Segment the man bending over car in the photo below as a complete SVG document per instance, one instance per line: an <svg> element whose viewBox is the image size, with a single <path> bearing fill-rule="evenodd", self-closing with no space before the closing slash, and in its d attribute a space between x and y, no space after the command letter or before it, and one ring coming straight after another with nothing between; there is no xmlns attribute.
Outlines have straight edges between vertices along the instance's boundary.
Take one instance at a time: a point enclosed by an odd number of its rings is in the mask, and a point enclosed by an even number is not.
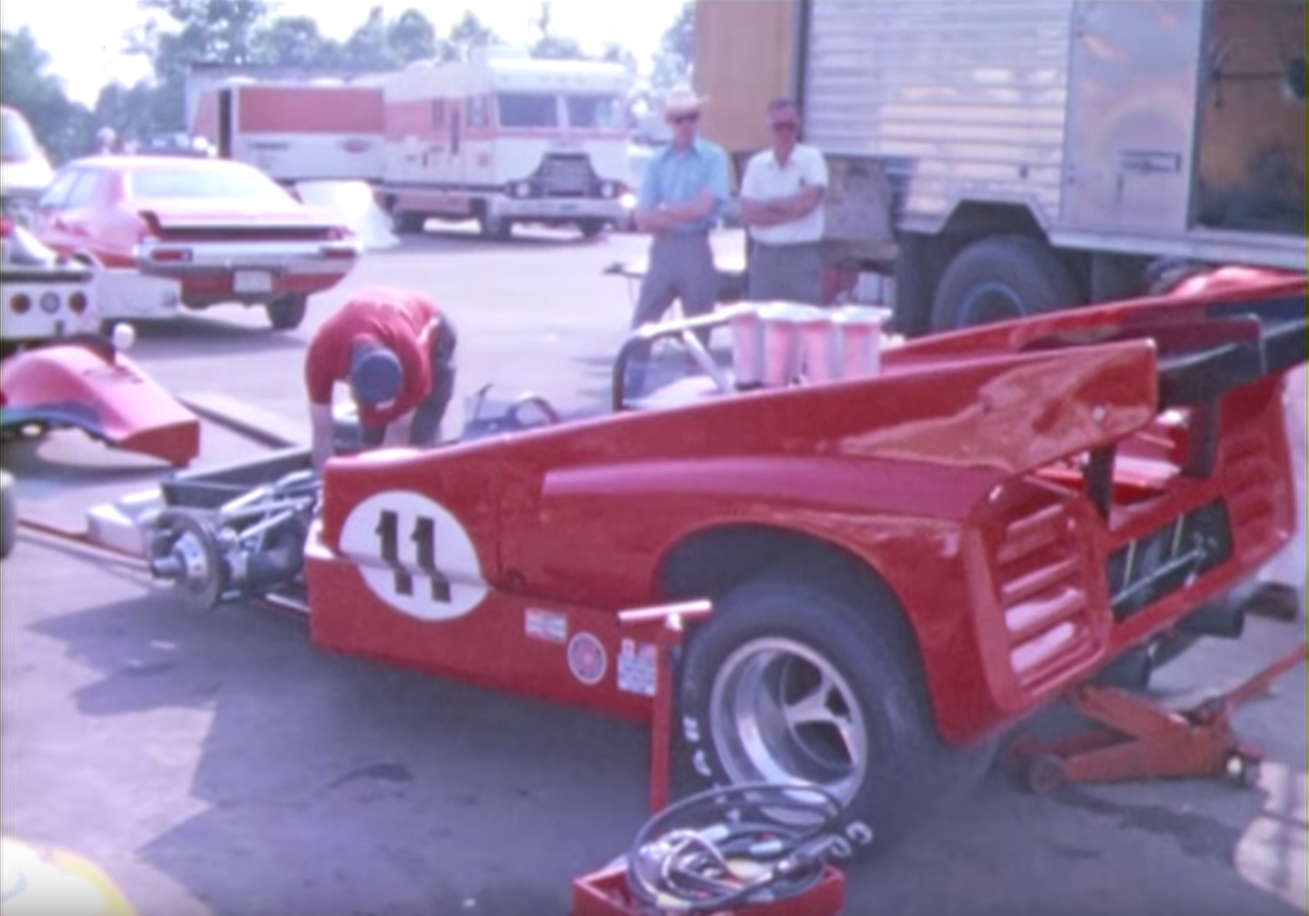
<svg viewBox="0 0 1309 916"><path fill-rule="evenodd" d="M361 290L323 324L309 345L305 363L305 378L310 405L314 468L321 469L333 452L332 394L335 383L347 383L357 409L364 447L431 446L438 440L440 425L453 393L456 337L452 324L429 299L419 294L385 286Z"/></svg>

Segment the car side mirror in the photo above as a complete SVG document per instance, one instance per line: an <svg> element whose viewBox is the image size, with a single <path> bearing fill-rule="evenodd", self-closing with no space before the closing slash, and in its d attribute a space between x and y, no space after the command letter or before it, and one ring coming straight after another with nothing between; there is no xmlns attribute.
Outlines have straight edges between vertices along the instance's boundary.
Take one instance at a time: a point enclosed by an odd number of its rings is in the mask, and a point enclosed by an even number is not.
<svg viewBox="0 0 1309 916"><path fill-rule="evenodd" d="M1287 92L1292 98L1303 102L1305 98L1306 80L1306 59L1302 57L1296 57L1287 62L1285 76Z"/></svg>

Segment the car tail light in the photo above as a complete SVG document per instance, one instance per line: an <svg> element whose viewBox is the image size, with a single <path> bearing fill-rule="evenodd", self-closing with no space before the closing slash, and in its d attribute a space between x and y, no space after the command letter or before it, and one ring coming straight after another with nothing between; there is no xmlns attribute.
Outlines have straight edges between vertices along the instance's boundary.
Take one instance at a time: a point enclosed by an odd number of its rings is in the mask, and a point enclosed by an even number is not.
<svg viewBox="0 0 1309 916"><path fill-rule="evenodd" d="M75 314L81 315L85 313L88 307L88 300L85 294L81 292L74 292L69 298L68 303L70 310Z"/></svg>
<svg viewBox="0 0 1309 916"><path fill-rule="evenodd" d="M11 310L17 314L25 314L31 310L32 306L32 300L27 294L19 293L11 298L10 303Z"/></svg>
<svg viewBox="0 0 1309 916"><path fill-rule="evenodd" d="M0 218L0 238L10 238L13 233L12 223L10 219L6 218Z"/></svg>
<svg viewBox="0 0 1309 916"><path fill-rule="evenodd" d="M55 292L47 292L42 294L39 300L39 307L41 311L47 314L53 314L59 310L61 298Z"/></svg>
<svg viewBox="0 0 1309 916"><path fill-rule="evenodd" d="M162 263L189 263L192 259L192 251L187 248L157 248L150 251L149 257L151 261Z"/></svg>

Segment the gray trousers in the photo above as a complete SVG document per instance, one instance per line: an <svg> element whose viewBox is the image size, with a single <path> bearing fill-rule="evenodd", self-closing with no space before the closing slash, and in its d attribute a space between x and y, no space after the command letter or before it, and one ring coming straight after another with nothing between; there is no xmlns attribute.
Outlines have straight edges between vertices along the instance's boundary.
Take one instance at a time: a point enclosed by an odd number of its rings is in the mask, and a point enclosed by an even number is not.
<svg viewBox="0 0 1309 916"><path fill-rule="evenodd" d="M782 245L772 245L755 242L750 247L748 274L748 298L753 301L783 301L819 305L822 299L821 260L819 242Z"/></svg>
<svg viewBox="0 0 1309 916"><path fill-rule="evenodd" d="M712 312L717 298L717 275L707 234L670 234L655 235L651 245L647 272L642 281L631 325L633 329L658 321L675 301L680 299L685 316L692 317Z"/></svg>

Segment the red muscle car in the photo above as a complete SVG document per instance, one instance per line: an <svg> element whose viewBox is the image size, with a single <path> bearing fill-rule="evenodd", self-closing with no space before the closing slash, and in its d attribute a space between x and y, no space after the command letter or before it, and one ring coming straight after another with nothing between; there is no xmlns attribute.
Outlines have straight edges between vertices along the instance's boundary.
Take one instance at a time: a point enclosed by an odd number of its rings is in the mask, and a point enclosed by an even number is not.
<svg viewBox="0 0 1309 916"><path fill-rule="evenodd" d="M1306 360L1306 282L1300 277L1257 282L1211 295L1137 301L1057 313L912 341L883 353L877 376L739 392L721 380L673 386L676 397L630 399L628 364L660 336L696 343L686 331L718 317L646 329L624 351L614 372L616 414L468 441L426 453L384 452L330 461L323 474L321 512L306 542L304 564L313 640L323 646L547 699L638 718L650 715L656 647L618 624L619 610L708 597L714 611L691 631L678 669L680 724L698 770L722 782L802 780L825 785L844 801L852 837L890 839L951 771L961 756L986 755L1002 731L1113 664L1198 631L1230 635L1242 609L1228 597L1286 542L1296 523L1280 396L1285 372Z"/></svg>
<svg viewBox="0 0 1309 916"><path fill-rule="evenodd" d="M63 167L37 203L33 227L41 240L63 254L108 267L133 267L148 275L171 278L181 283L182 304L197 309L230 302L264 306L274 329L296 328L305 316L308 297L337 285L354 266L361 246L337 216L306 207L270 178L251 166L225 160L138 156L105 156L80 159Z"/></svg>

